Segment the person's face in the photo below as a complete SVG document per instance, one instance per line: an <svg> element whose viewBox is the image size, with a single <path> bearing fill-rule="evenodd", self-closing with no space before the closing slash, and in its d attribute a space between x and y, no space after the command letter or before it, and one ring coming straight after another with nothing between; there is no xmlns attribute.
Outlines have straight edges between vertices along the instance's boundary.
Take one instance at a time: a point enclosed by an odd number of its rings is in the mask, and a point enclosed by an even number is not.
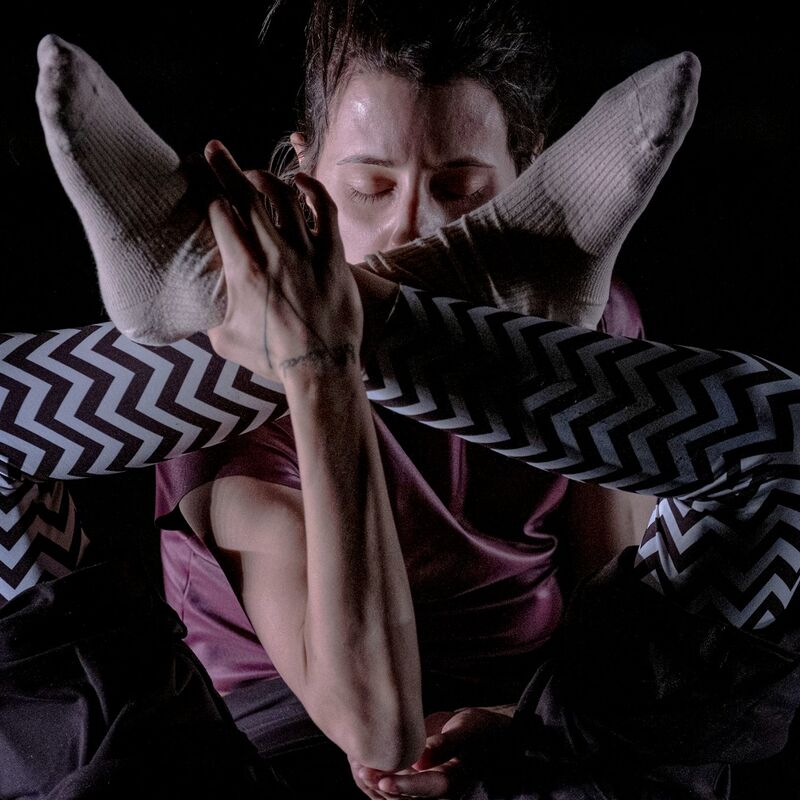
<svg viewBox="0 0 800 800"><path fill-rule="evenodd" d="M354 74L332 110L329 126L314 175L323 183L337 205L340 230L348 262L357 263L370 253L393 248L427 233L477 207L515 180L515 169L507 144L507 128L497 97L474 80L463 79L442 87L422 88L402 78L384 72ZM299 146L303 141L296 136L292 139Z"/></svg>

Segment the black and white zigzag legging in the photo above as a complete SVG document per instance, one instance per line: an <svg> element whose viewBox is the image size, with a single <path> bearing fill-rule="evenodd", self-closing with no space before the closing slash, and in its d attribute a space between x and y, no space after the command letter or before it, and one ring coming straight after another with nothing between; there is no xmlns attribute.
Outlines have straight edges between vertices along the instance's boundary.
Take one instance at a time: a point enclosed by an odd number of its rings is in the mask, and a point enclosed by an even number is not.
<svg viewBox="0 0 800 800"><path fill-rule="evenodd" d="M386 336L367 368L369 398L395 411L539 467L580 480L661 497L639 549L636 569L643 581L694 611L713 613L744 629L767 628L788 606L800 580L800 377L754 356L626 339L431 295L403 287ZM133 344L107 323L81 329L0 337L0 595L7 600L34 583L69 572L79 563L86 541L62 481L147 465L250 430L286 410L280 387L214 355L202 334L164 348Z"/></svg>

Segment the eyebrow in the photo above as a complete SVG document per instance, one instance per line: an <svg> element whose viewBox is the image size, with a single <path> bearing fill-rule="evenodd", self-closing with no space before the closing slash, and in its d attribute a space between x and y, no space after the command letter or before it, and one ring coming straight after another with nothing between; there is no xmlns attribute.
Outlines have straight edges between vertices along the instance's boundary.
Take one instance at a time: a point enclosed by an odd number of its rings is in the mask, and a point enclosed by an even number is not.
<svg viewBox="0 0 800 800"><path fill-rule="evenodd" d="M356 164L361 164L377 166L389 168L395 167L396 163L390 160L377 158L368 154L359 153L348 156L336 162L337 165ZM468 167L474 167L490 169L495 169L494 165L469 157L463 157L444 162L435 166L434 169L452 169Z"/></svg>
<svg viewBox="0 0 800 800"><path fill-rule="evenodd" d="M474 167L494 169L494 165L482 161L471 157L461 157L463 158L454 159L437 165L438 168L451 168Z"/></svg>
<svg viewBox="0 0 800 800"><path fill-rule="evenodd" d="M336 162L337 165L354 164L363 164L387 167L392 167L396 166L394 161L382 159L366 154L354 154Z"/></svg>

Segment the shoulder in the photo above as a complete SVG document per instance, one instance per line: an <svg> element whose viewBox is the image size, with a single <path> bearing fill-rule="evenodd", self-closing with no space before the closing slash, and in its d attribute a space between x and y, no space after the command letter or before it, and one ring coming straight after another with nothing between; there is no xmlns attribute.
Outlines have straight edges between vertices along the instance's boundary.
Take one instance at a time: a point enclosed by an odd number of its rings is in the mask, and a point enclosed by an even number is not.
<svg viewBox="0 0 800 800"><path fill-rule="evenodd" d="M227 441L191 452L156 465L156 519L164 526L165 520L176 513L180 502L188 493L203 485L223 478L241 476L277 484L294 489L300 489L300 480L294 439L289 418L283 417Z"/></svg>

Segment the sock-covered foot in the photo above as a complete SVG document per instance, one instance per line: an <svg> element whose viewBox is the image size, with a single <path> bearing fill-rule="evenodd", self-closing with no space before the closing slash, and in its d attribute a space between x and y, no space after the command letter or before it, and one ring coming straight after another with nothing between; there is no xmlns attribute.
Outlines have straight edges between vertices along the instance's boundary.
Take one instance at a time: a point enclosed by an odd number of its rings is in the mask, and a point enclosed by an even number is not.
<svg viewBox="0 0 800 800"><path fill-rule="evenodd" d="M695 111L699 64L690 52L648 66L605 94L576 126L543 153L515 183L492 201L433 235L384 254L367 257L368 266L378 274L434 291L594 328L606 303L613 264L625 235L645 207L689 127ZM48 147L61 180L80 215L96 259L102 295L111 319L128 336L146 344L166 343L222 322L226 302L219 257L207 220L205 200L195 201L177 155L148 127L98 65L81 49L48 35L38 48L41 68L37 96Z"/></svg>
<svg viewBox="0 0 800 800"><path fill-rule="evenodd" d="M371 269L380 275L439 293L443 292L511 310L593 328L597 325L607 302L613 265L626 234L644 209L693 121L701 65L692 53L685 52L647 66L604 94L580 122L552 145L508 188L483 206L433 234L396 249L366 258Z"/></svg>
<svg viewBox="0 0 800 800"><path fill-rule="evenodd" d="M40 70L36 96L49 153L61 181L83 223L97 266L101 292L108 314L121 331L137 341L149 344L167 343L220 323L224 317L225 301L219 257L207 218L207 198L189 191L189 181L176 153L146 124L96 62L81 49L50 34L39 43L38 54Z"/></svg>

